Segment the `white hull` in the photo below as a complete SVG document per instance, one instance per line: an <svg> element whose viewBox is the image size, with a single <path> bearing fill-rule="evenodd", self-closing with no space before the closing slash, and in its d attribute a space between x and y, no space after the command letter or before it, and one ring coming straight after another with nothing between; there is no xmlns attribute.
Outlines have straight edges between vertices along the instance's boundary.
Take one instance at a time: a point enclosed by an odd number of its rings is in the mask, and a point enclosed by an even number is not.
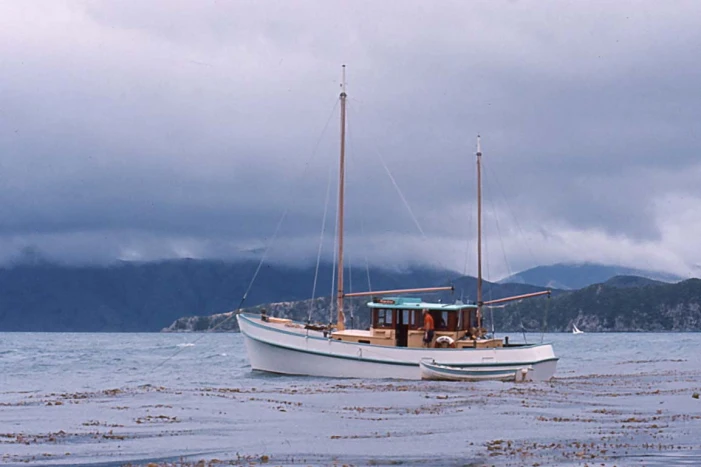
<svg viewBox="0 0 701 467"><path fill-rule="evenodd" d="M327 338L320 332L263 321L256 315L239 314L237 318L245 343L252 369L282 374L348 378L381 378L415 380L421 380L420 360L428 357L441 365L488 370L517 370L526 366L533 368L528 374L533 380L544 381L553 377L558 360L550 344L494 348L440 349L396 347L346 342Z"/></svg>

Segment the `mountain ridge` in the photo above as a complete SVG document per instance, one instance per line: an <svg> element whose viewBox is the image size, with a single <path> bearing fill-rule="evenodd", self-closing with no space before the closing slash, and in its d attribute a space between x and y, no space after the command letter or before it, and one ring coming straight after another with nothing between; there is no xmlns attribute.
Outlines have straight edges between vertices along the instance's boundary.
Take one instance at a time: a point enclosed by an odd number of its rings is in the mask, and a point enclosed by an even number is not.
<svg viewBox="0 0 701 467"><path fill-rule="evenodd" d="M566 290L576 290L595 283L602 283L616 276L635 276L670 283L679 282L685 278L674 274L659 271L647 270L590 262L564 262L538 266L521 271L498 281L500 283L524 283L546 287L551 287Z"/></svg>

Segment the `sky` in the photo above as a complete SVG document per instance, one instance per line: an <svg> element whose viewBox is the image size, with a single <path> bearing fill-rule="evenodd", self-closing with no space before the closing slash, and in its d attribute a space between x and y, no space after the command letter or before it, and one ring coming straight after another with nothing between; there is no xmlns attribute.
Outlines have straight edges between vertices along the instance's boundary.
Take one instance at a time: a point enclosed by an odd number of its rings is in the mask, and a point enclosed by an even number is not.
<svg viewBox="0 0 701 467"><path fill-rule="evenodd" d="M568 261L590 261L670 272L686 277L701 275L701 74L701 1L602 1L222 1L150 0L96 1L38 0L30 2L0 1L0 262L9 263L32 252L54 260L76 264L172 258L257 258L296 263L333 259L338 178L341 64L346 64L347 114L346 261L388 267L428 264L474 274L476 259L476 135L482 135L485 275L493 279L537 265Z"/></svg>

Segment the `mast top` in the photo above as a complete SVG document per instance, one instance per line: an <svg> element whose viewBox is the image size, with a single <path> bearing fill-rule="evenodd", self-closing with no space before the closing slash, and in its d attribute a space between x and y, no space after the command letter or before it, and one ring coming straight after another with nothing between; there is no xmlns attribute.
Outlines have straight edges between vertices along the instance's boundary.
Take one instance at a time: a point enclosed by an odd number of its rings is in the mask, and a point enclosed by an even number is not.
<svg viewBox="0 0 701 467"><path fill-rule="evenodd" d="M476 154L477 156L481 156L482 154L481 149L480 136L478 133L477 138L477 150Z"/></svg>
<svg viewBox="0 0 701 467"><path fill-rule="evenodd" d="M342 66L342 71L341 90L341 97L345 97L346 95L346 66L344 63Z"/></svg>

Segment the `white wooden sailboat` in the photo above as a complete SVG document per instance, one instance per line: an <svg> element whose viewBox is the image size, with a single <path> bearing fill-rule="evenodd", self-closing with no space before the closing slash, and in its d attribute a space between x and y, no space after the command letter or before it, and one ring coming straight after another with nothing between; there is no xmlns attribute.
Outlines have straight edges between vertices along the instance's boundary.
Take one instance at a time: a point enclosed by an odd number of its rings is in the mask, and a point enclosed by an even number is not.
<svg viewBox="0 0 701 467"><path fill-rule="evenodd" d="M452 290L452 286L353 293L344 293L343 238L344 181L345 169L346 93L344 76L340 98L341 115L338 212L337 322L334 328L324 329L301 322L261 315L240 313L237 318L252 369L274 373L328 377L369 378L387 378L417 380L432 376L442 380L441 372L452 372L470 380L516 378L516 373L526 368L529 379L547 380L553 377L558 360L550 344L517 344L505 339L488 338L482 324L482 307L551 293L546 291L487 301L482 299L481 196L481 150L478 137L477 150L477 178L478 270L476 303L430 303L418 298L402 295ZM367 305L373 317L370 330L345 329L344 299L350 297L371 297ZM430 342L424 343L422 310L432 315L434 323L441 323Z"/></svg>
<svg viewBox="0 0 701 467"><path fill-rule="evenodd" d="M573 322L572 328L573 326L572 333L575 334L583 334L584 332L577 328L577 327Z"/></svg>

